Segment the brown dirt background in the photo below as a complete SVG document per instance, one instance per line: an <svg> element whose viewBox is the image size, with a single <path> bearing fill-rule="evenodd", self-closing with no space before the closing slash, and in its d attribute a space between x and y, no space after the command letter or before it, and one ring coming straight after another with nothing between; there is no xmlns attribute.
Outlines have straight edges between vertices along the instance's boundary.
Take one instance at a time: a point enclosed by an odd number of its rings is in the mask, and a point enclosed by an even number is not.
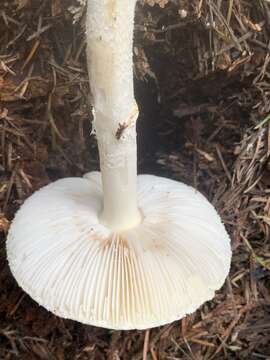
<svg viewBox="0 0 270 360"><path fill-rule="evenodd" d="M74 360L93 359L197 359L270 359L270 160L270 3L265 0L158 0L138 1L136 15L134 61L136 96L141 112L138 124L139 156L139 171L171 177L194 186L204 193L218 209L232 238L233 260L230 276L213 301L204 304L196 313L170 325L148 331L109 331L58 318L40 307L18 287L11 275L6 261L5 244L6 233L16 210L32 192L51 181L66 176L79 176L88 171L99 168L95 138L91 136L91 104L85 59L84 8L75 0L1 0L0 5L0 270L0 360L22 359ZM77 21L72 25L74 13Z"/></svg>

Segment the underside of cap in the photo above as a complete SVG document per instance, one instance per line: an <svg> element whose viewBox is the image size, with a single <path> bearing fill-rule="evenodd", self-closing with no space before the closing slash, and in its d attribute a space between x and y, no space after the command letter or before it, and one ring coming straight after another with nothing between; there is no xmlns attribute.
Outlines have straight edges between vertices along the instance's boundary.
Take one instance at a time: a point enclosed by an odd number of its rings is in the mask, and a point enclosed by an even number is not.
<svg viewBox="0 0 270 360"><path fill-rule="evenodd" d="M102 190L100 173L89 173L85 178L72 178L56 181L37 192L26 201L17 214L12 224L7 241L7 253L11 271L21 287L38 303L57 315L87 324L114 329L144 329L162 325L181 318L194 311L204 302L213 298L215 290L221 287L229 271L231 258L230 240L222 223L213 206L196 190L183 184L163 178L147 175L138 176L138 204L143 217L142 223L135 228L120 232L112 232L100 223L98 217L102 209Z"/></svg>

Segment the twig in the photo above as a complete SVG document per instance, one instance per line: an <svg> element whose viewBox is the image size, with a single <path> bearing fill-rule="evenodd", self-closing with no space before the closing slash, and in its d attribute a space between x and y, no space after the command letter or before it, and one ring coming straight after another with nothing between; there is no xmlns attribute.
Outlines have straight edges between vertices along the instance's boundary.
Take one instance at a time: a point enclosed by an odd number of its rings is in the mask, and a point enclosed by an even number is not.
<svg viewBox="0 0 270 360"><path fill-rule="evenodd" d="M147 360L147 356L149 349L149 341L150 335L150 331L149 329L145 331L144 347L143 350L143 360Z"/></svg>

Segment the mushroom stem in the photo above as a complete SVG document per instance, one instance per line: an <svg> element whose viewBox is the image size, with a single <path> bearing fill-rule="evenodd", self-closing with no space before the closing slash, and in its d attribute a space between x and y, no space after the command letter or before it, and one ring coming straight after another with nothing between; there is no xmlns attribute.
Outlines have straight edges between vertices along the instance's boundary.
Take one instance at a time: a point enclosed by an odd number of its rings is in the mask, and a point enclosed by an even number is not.
<svg viewBox="0 0 270 360"><path fill-rule="evenodd" d="M138 109L134 97L133 74L133 37L134 15L136 0L88 0L87 19L87 44L88 68L94 107L94 126L98 143L104 198L103 211L100 217L101 223L114 230L122 230L136 226L142 220L137 203L137 157L136 122L138 115Z"/></svg>

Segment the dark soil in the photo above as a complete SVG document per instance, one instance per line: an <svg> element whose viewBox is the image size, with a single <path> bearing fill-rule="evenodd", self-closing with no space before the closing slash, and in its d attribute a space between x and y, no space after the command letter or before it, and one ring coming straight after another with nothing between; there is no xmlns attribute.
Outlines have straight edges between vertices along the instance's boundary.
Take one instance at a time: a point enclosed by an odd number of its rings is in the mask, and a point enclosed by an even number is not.
<svg viewBox="0 0 270 360"><path fill-rule="evenodd" d="M156 5L152 7L142 1L138 3L136 18L134 62L136 96L141 114L138 123L139 171L170 177L194 186L204 193L217 208L232 238L233 260L230 276L213 301L204 304L196 313L170 325L148 331L111 331L83 325L56 317L39 306L19 288L10 273L6 259L5 240L9 225L17 209L31 193L49 182L61 177L76 176L98 168L98 157L95 138L90 136L91 126L91 104L85 58L84 15L73 25L68 6L77 5L76 0L2 0L0 6L0 243L0 360L21 359L75 360L84 359L218 359L270 359L270 120L270 5L266 0L246 1L242 0L170 1L163 9Z"/></svg>

